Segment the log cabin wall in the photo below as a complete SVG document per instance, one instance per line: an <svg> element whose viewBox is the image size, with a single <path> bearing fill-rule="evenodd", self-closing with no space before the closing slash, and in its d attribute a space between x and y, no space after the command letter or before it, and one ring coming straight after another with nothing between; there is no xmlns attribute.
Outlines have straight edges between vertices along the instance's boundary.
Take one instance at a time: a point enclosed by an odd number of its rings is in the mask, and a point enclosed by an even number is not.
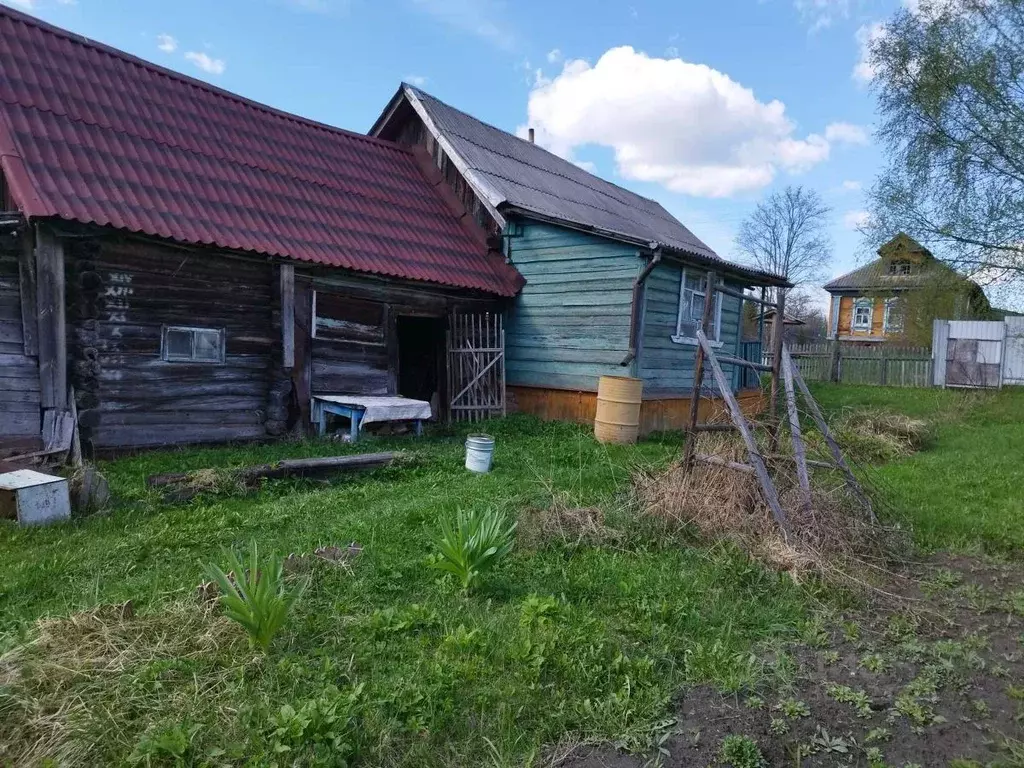
<svg viewBox="0 0 1024 768"><path fill-rule="evenodd" d="M273 350L281 344L273 325L272 301L273 265L263 260L234 258L208 250L178 248L130 238L67 240L68 331L69 361L80 419L81 433L87 448L99 449L151 447L170 444L214 442L258 438L266 434L268 396L278 363ZM214 361L167 360L165 327L209 329L223 334L223 359ZM183 339L187 347L188 334L176 336L179 354Z"/></svg>
<svg viewBox="0 0 1024 768"><path fill-rule="evenodd" d="M315 321L312 344L312 394L395 395L397 368L391 352L394 333L391 328L389 308L385 303L355 300L344 294L320 290L316 290L314 299Z"/></svg>
<svg viewBox="0 0 1024 768"><path fill-rule="evenodd" d="M34 283L31 257L25 249L23 241L13 234L0 236L0 452L7 453L35 450L41 447L40 438L41 419L38 359L34 348L35 336ZM27 302L22 300L23 294L28 296Z"/></svg>

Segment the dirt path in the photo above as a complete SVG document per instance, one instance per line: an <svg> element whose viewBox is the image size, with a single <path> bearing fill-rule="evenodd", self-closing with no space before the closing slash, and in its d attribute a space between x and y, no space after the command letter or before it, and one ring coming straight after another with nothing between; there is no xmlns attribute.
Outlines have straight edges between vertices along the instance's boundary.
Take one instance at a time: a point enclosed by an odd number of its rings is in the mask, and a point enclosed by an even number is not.
<svg viewBox="0 0 1024 768"><path fill-rule="evenodd" d="M725 697L705 687L686 691L678 703L676 724L658 752L644 756L625 755L604 747L582 752L563 765L579 768L691 767L714 765L757 768L759 751L768 766L892 766L951 766L957 768L1024 765L1024 567L942 556L914 570L912 580L900 580L892 587L907 599L899 604L824 618L805 628L802 641L777 654L772 663L780 685L750 695ZM731 759L723 758L723 742L728 736Z"/></svg>

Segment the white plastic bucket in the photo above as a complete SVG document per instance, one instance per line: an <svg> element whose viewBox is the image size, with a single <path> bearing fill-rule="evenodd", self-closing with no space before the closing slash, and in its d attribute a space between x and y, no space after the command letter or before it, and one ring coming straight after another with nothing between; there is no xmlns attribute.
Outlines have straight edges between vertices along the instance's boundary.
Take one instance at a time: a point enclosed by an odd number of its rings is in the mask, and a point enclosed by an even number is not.
<svg viewBox="0 0 1024 768"><path fill-rule="evenodd" d="M495 439L489 435L469 435L465 443L466 451L465 468L476 473L488 473L491 468Z"/></svg>

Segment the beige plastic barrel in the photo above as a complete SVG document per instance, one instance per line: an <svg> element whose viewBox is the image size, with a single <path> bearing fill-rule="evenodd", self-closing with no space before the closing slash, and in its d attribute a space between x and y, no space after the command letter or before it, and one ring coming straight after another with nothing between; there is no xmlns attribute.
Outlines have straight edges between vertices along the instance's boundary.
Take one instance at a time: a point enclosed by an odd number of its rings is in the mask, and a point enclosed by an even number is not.
<svg viewBox="0 0 1024 768"><path fill-rule="evenodd" d="M638 434L643 383L641 379L626 377L602 376L599 382L594 433L597 440L604 443L628 444L636 442Z"/></svg>

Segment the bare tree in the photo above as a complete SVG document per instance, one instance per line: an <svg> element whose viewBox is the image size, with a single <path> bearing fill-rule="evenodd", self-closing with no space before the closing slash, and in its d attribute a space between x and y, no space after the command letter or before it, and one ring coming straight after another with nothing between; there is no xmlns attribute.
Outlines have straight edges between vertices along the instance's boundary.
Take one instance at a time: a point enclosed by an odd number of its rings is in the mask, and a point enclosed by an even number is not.
<svg viewBox="0 0 1024 768"><path fill-rule="evenodd" d="M797 286L815 284L825 276L825 269L832 259L832 243L828 230L831 211L816 191L799 186L791 186L779 192L774 192L761 202L741 225L735 241L737 250L748 260L761 269L784 277Z"/></svg>

